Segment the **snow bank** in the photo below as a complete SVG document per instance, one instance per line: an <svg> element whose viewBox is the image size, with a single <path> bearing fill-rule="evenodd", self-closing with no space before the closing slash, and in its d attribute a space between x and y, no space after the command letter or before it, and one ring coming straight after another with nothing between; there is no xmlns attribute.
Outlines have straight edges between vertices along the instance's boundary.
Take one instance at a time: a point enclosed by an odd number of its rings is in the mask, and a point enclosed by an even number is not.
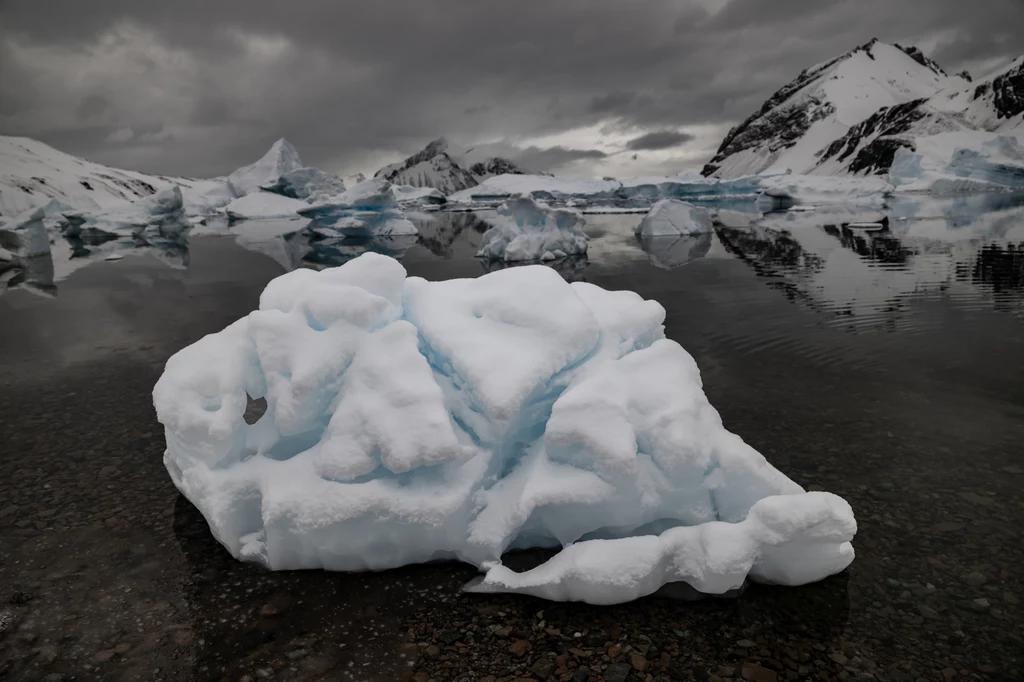
<svg viewBox="0 0 1024 682"><path fill-rule="evenodd" d="M676 237L684 235L694 235L713 231L711 214L703 208L696 207L691 204L673 199L662 199L655 204L635 229L635 234L644 237Z"/></svg>
<svg viewBox="0 0 1024 682"><path fill-rule="evenodd" d="M235 197L240 197L259 191L261 186L276 183L281 176L303 167L297 151L292 144L282 138L276 141L265 155L253 164L239 168L229 175L227 181Z"/></svg>
<svg viewBox="0 0 1024 682"><path fill-rule="evenodd" d="M490 260L515 261L548 260L585 254L587 250L587 235L583 232L584 218L578 212L568 209L553 209L538 203L525 194L500 205L496 222L483 236L477 256Z"/></svg>
<svg viewBox="0 0 1024 682"><path fill-rule="evenodd" d="M153 391L154 403L168 442L164 460L173 482L202 512L216 538L236 557L275 569L375 570L443 558L459 558L488 572L476 591L524 591L548 598L614 603L649 594L666 582L684 580L707 592L725 592L750 579L785 584L809 583L841 570L853 560L854 514L842 499L826 493L806 493L724 426L704 395L694 358L663 334L664 308L631 292L611 292L586 283L569 283L542 265L509 268L471 280L432 282L408 276L397 260L366 253L342 266L318 272L302 269L276 278L264 289L258 310L173 355ZM533 571L516 575L500 565L501 554L512 547L566 547L563 552ZM267 400L267 412L253 426L245 423L246 395Z"/></svg>
<svg viewBox="0 0 1024 682"><path fill-rule="evenodd" d="M903 146L896 151L890 172L890 181L901 191L920 191L942 193L1011 189L1024 189L1024 133L1001 134L973 131L961 131L916 138L914 151Z"/></svg>
<svg viewBox="0 0 1024 682"><path fill-rule="evenodd" d="M336 175L311 167L302 167L282 174L273 182L260 186L264 191L276 193L290 198L304 200L310 203L326 200L345 191L345 185Z"/></svg>
<svg viewBox="0 0 1024 682"><path fill-rule="evenodd" d="M274 193L262 191L257 191L234 200L225 207L225 212L230 220L234 221L260 219L272 219L292 217L298 218L298 211L310 207L307 202L291 198Z"/></svg>

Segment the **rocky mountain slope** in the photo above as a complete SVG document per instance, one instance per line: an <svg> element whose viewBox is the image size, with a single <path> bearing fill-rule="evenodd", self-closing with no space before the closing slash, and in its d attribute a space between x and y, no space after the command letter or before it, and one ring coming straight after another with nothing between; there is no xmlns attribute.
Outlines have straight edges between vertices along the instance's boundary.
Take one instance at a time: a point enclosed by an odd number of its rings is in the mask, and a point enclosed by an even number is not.
<svg viewBox="0 0 1024 682"><path fill-rule="evenodd" d="M958 131L981 131L1016 134L1024 118L1024 57L979 82L972 82L967 72L951 77L917 48L892 45L873 40L837 58L802 72L796 79L779 90L755 113L730 132L702 173L707 176L729 178L788 168L795 173L833 175L886 174L899 148L915 149L914 138Z"/></svg>

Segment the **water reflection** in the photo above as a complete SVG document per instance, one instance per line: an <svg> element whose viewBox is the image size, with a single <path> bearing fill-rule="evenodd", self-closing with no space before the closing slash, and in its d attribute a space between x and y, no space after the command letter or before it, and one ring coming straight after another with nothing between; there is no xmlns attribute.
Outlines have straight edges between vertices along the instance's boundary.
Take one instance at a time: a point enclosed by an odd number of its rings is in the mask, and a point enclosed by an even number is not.
<svg viewBox="0 0 1024 682"><path fill-rule="evenodd" d="M712 237L710 233L691 236L651 237L637 237L642 249L648 256L650 263L658 268L669 270L674 269L707 255L712 245Z"/></svg>
<svg viewBox="0 0 1024 682"><path fill-rule="evenodd" d="M715 232L727 251L742 261L791 300L800 300L829 315L830 320L852 330L875 328L905 330L917 328L922 322L912 313L911 304L941 297L962 310L986 307L1024 315L1024 211L1019 200L1004 196L989 200L1001 208L974 215L958 215L952 207L929 200L928 217L912 218L883 215L843 215L815 214L767 216L749 229L718 226ZM967 201L958 199L946 203L963 208Z"/></svg>
<svg viewBox="0 0 1024 682"><path fill-rule="evenodd" d="M562 276L568 282L586 281L585 271L589 264L587 255L581 256L570 256L550 261L546 261L539 264L552 268ZM484 274L505 269L527 265L536 265L536 262L514 262L494 261L479 259Z"/></svg>

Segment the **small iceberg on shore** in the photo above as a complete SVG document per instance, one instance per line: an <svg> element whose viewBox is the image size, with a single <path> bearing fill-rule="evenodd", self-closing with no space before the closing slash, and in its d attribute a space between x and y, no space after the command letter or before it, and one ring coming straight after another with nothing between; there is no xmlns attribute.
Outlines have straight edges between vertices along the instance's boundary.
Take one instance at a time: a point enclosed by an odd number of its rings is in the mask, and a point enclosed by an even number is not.
<svg viewBox="0 0 1024 682"><path fill-rule="evenodd" d="M608 604L637 599L668 583L685 582L704 592L725 594L747 580L796 586L842 571L853 559L856 522L847 502L827 492L806 492L725 426L703 392L696 361L664 332L665 309L633 293L566 281L550 268L537 265L504 268L477 278L433 282L410 276L396 259L367 252L337 268L295 270L268 283L256 311L174 354L153 390L154 405L166 437L165 465L174 484L203 513L214 535L234 557L275 569L379 570L438 559L458 559L475 565L486 575L469 590L530 593L548 599ZM551 560L530 571L516 574L500 563L506 550L532 547L563 548ZM266 398L267 410L253 425L243 419L248 399Z"/></svg>

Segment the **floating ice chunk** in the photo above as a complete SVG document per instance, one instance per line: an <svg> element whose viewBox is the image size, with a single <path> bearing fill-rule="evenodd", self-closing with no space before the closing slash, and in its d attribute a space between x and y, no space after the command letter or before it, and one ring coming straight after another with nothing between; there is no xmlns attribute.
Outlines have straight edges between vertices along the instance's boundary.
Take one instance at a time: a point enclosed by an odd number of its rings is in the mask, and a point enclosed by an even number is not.
<svg viewBox="0 0 1024 682"><path fill-rule="evenodd" d="M306 212L309 216L321 215L332 210L351 210L355 209L378 210L397 207L397 202L393 186L388 181L381 178L371 178L355 185L338 195L316 203Z"/></svg>
<svg viewBox="0 0 1024 682"><path fill-rule="evenodd" d="M341 179L335 175L312 167L303 167L284 173L274 181L261 187L264 191L273 192L291 198L304 200L310 203L326 200L345 191L345 186Z"/></svg>
<svg viewBox="0 0 1024 682"><path fill-rule="evenodd" d="M299 211L309 206L307 202L264 191L258 191L234 200L224 208L229 220L235 221L264 219L299 218Z"/></svg>
<svg viewBox="0 0 1024 682"><path fill-rule="evenodd" d="M236 170L229 175L227 181L234 196L239 197L259 191L262 185L275 183L283 175L303 167L297 151L291 144L282 138L276 141L265 155L254 163Z"/></svg>
<svg viewBox="0 0 1024 682"><path fill-rule="evenodd" d="M543 265L509 268L471 280L432 282L409 276L395 260L369 252L337 268L291 272L268 283L256 312L174 354L153 391L154 403L167 439L164 461L175 485L200 509L215 535L234 556L273 568L381 569L441 558L462 558L488 573L476 590L527 592L548 598L613 603L648 594L665 582L685 581L706 592L724 592L750 579L787 584L811 582L843 569L853 559L854 516L844 501L826 493L806 493L723 425L702 391L697 364L678 344L663 337L664 309L630 292L611 292L586 283L569 284ZM500 565L501 554L512 547L566 547L562 553L536 570L516 575ZM267 398L267 412L253 425L245 423L246 395Z"/></svg>
<svg viewBox="0 0 1024 682"><path fill-rule="evenodd" d="M204 187L199 189L187 188L183 191L184 209L187 216L204 216L212 214L232 201L235 197L227 182L219 182L208 188Z"/></svg>
<svg viewBox="0 0 1024 682"><path fill-rule="evenodd" d="M498 208L496 224L484 234L477 256L490 260L518 261L543 260L546 254L550 254L549 260L560 257L586 254L587 248L587 236L583 231L584 219L579 212L569 209L553 209L538 203L526 194L509 200Z"/></svg>
<svg viewBox="0 0 1024 682"><path fill-rule="evenodd" d="M706 210L675 199L663 199L656 203L635 229L635 234L642 237L676 237L684 235L694 235L713 231L711 214Z"/></svg>

